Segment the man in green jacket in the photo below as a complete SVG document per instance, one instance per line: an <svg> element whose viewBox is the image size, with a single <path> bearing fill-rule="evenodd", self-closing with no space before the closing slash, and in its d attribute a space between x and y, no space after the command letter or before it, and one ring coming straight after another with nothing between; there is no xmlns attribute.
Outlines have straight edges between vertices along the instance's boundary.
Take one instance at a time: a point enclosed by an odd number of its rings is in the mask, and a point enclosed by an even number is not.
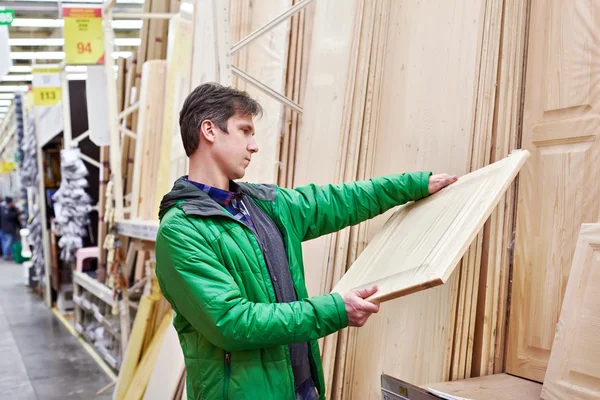
<svg viewBox="0 0 600 400"><path fill-rule="evenodd" d="M253 118L262 113L261 106L244 92L214 84L205 84L196 88L185 100L179 120L184 148L189 159L189 175L179 178L161 203L159 228L156 240L156 272L162 292L174 310L174 323L184 355L187 375L186 384L188 399L255 399L264 400L325 399L325 389L318 339L349 326L363 326L371 314L379 311L379 305L363 300L376 292L377 288L308 297L304 274L301 243L372 218L396 206L426 197L456 180L455 176L416 172L379 177L364 181L325 186L307 185L294 189L234 182L243 177L253 155L258 149L254 136Z"/></svg>

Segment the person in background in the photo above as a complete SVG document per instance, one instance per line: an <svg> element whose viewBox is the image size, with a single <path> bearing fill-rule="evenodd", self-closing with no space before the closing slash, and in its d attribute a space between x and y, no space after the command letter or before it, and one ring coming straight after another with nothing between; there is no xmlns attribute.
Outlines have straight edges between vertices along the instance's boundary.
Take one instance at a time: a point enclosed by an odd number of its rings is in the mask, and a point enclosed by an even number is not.
<svg viewBox="0 0 600 400"><path fill-rule="evenodd" d="M3 255L2 246L1 247L1 242L3 235L1 220L2 220L1 216L2 216L4 209L6 206L6 202L4 198L5 197L0 197L1 201L0 202L0 256Z"/></svg>
<svg viewBox="0 0 600 400"><path fill-rule="evenodd" d="M12 245L17 239L19 230L21 227L19 216L20 212L15 205L11 197L5 197L5 205L1 210L0 224L2 231L2 255L5 260L12 258Z"/></svg>

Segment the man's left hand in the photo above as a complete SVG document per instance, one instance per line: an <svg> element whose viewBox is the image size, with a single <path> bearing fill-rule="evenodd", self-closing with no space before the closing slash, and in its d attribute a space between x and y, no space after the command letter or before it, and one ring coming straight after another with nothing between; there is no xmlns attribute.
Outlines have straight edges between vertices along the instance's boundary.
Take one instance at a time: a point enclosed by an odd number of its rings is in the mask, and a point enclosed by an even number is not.
<svg viewBox="0 0 600 400"><path fill-rule="evenodd" d="M432 175L430 178L428 187L430 195L435 193L447 186L457 181L458 177L454 175L444 174L438 174L436 175Z"/></svg>

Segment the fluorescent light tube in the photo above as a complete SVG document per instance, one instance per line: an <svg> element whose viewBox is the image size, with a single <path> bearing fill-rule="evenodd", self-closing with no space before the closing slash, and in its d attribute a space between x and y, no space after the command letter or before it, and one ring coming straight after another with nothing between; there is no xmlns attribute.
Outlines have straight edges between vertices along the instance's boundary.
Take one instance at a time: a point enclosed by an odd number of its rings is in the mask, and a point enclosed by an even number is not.
<svg viewBox="0 0 600 400"><path fill-rule="evenodd" d="M15 27L47 28L59 28L63 26L63 20L61 19L21 18L15 18L10 26ZM132 30L141 29L143 22L142 20L113 20L111 24L113 29L118 30Z"/></svg>
<svg viewBox="0 0 600 400"><path fill-rule="evenodd" d="M9 72L18 73L31 73L32 71L32 67L30 66L12 66L9 71Z"/></svg>
<svg viewBox="0 0 600 400"><path fill-rule="evenodd" d="M64 39L60 38L10 38L8 41L10 46L62 46L64 43Z"/></svg>
<svg viewBox="0 0 600 400"><path fill-rule="evenodd" d="M86 80L87 78L87 73L72 73L67 75L67 79L70 80Z"/></svg>
<svg viewBox="0 0 600 400"><path fill-rule="evenodd" d="M34 60L32 59L41 60L62 60L65 56L65 52L11 52L10 55L11 59L20 60Z"/></svg>
<svg viewBox="0 0 600 400"><path fill-rule="evenodd" d="M14 75L5 75L2 79L1 77L0 81L5 82L12 82L31 81L32 79L32 75L30 74L16 74Z"/></svg>
<svg viewBox="0 0 600 400"><path fill-rule="evenodd" d="M8 93L17 92L21 92L29 90L27 85L0 85L0 92Z"/></svg>
<svg viewBox="0 0 600 400"><path fill-rule="evenodd" d="M10 38L9 41L9 45L14 46L64 46L64 39L60 38ZM116 38L114 43L118 46L140 46L141 42L141 38Z"/></svg>
<svg viewBox="0 0 600 400"><path fill-rule="evenodd" d="M20 60L62 60L65 56L64 52L49 52L11 52L10 55L11 59ZM122 57L127 58L131 56L133 52L126 51L122 52L113 52L112 57L115 58Z"/></svg>

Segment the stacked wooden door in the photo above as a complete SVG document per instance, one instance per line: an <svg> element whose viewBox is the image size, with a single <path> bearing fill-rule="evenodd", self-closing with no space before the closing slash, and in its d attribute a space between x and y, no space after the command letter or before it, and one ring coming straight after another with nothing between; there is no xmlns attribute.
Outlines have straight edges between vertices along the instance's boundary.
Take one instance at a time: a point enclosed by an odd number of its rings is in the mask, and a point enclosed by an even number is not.
<svg viewBox="0 0 600 400"><path fill-rule="evenodd" d="M507 349L507 372L541 382L544 378L569 275L579 230L582 223L599 222L600 200L600 64L600 2L587 0L550 0L532 2L528 52L522 148L531 151L531 157L521 172L520 178L511 310Z"/></svg>

